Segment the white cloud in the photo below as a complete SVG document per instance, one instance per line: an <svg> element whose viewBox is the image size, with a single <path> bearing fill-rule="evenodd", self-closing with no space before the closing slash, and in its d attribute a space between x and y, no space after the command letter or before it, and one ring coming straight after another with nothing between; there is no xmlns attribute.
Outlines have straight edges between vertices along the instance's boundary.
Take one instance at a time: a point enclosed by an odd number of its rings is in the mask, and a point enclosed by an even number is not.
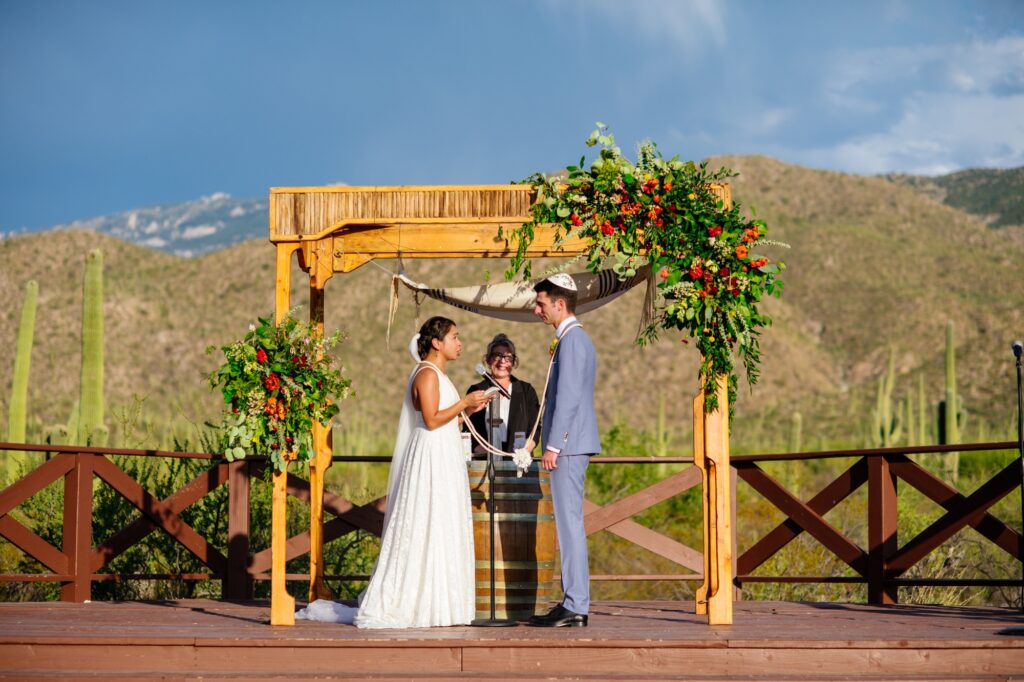
<svg viewBox="0 0 1024 682"><path fill-rule="evenodd" d="M217 227L213 225L188 226L182 233L182 239L194 239L209 236L215 234L217 230Z"/></svg>
<svg viewBox="0 0 1024 682"><path fill-rule="evenodd" d="M794 114L793 110L786 108L769 108L760 111L759 117L752 120L748 118L745 122L749 132L756 134L767 134L771 133L792 119Z"/></svg>
<svg viewBox="0 0 1024 682"><path fill-rule="evenodd" d="M229 213L229 217L235 218L243 216L246 214L246 210L242 205L238 205L233 207Z"/></svg>
<svg viewBox="0 0 1024 682"><path fill-rule="evenodd" d="M580 14L596 13L603 15L616 25L633 28L651 40L663 40L667 38L674 47L686 50L694 50L705 46L709 39L717 48L726 45L725 12L725 2L721 0L690 0L686 2L678 0L551 0L550 4L559 7L574 5Z"/></svg>
<svg viewBox="0 0 1024 682"><path fill-rule="evenodd" d="M784 156L805 163L861 173L897 171L927 174L943 173L968 167L1003 167L1024 165L1024 37L1007 37L995 41L912 48L891 48L845 53L836 63L824 87L824 100L845 122L874 119L876 130L853 134L831 146L807 150L792 150Z"/></svg>

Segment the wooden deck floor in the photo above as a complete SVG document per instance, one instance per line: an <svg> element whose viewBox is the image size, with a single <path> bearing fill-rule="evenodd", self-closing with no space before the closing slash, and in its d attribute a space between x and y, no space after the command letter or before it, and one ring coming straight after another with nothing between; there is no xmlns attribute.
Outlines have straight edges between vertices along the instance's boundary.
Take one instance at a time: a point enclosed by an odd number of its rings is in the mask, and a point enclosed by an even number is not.
<svg viewBox="0 0 1024 682"><path fill-rule="evenodd" d="M0 603L0 679L242 679L552 679L652 680L656 679L939 680L1024 680L1024 634L999 634L1008 627L1024 628L1024 615L1008 609L989 608L752 602L738 602L733 626L710 627L692 613L692 602L603 602L593 606L590 628L451 628L363 631L353 627L300 621L293 627L270 627L267 602L235 603L196 600L168 602L22 603Z"/></svg>

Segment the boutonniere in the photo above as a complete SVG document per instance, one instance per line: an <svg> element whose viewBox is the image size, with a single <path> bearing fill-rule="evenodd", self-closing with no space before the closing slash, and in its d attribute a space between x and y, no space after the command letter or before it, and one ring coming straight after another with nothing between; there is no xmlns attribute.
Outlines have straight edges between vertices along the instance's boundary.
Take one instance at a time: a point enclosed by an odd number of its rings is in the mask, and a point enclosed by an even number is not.
<svg viewBox="0 0 1024 682"><path fill-rule="evenodd" d="M552 340L552 341L549 347L549 353L552 357L554 355L557 348L559 342L559 338L557 337Z"/></svg>

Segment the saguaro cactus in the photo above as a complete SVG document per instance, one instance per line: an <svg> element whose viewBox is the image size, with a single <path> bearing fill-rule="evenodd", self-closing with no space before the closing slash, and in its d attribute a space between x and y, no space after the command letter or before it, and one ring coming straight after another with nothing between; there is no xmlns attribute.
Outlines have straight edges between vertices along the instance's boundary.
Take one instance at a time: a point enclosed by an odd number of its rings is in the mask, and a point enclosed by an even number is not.
<svg viewBox="0 0 1024 682"><path fill-rule="evenodd" d="M945 397L940 406L940 444L954 444L960 442L960 432L965 425L966 417L961 400L958 396L955 363L954 325L952 321L948 321L946 329L945 367ZM945 453L943 467L946 478L954 483L958 480L959 460L959 452Z"/></svg>
<svg viewBox="0 0 1024 682"><path fill-rule="evenodd" d="M915 421L915 411L912 398L909 394L902 400L901 411L903 413L907 432L907 445L914 446L922 444L916 440L918 433Z"/></svg>
<svg viewBox="0 0 1024 682"><path fill-rule="evenodd" d="M802 415L799 411L792 413L791 420L791 427L789 447L790 452L795 453L802 451Z"/></svg>
<svg viewBox="0 0 1024 682"><path fill-rule="evenodd" d="M891 447L895 445L902 435L902 418L893 408L893 401L892 396L895 384L895 350L891 347L890 352L887 372L880 377L876 399L876 404L873 414L873 445L877 447Z"/></svg>
<svg viewBox="0 0 1024 682"><path fill-rule="evenodd" d="M25 442L28 398L28 383L38 295L38 283L31 279L26 285L17 340L13 371L12 387L8 415L8 428L7 441L12 442ZM23 462L27 455L17 452L10 455L7 468L8 473L14 472Z"/></svg>
<svg viewBox="0 0 1024 682"><path fill-rule="evenodd" d="M101 250L94 249L87 256L83 289L84 293L82 327L82 358L77 442L84 445L105 433L104 420L103 378L104 371L103 296L103 259Z"/></svg>
<svg viewBox="0 0 1024 682"><path fill-rule="evenodd" d="M917 408L918 414L918 426L917 444L922 445L926 444L927 438L927 406L925 394L925 383L923 372L918 375L918 392L917 396L918 402Z"/></svg>
<svg viewBox="0 0 1024 682"><path fill-rule="evenodd" d="M27 392L36 313L38 290L38 283L33 280L26 284L14 362L12 388L8 419L8 442L23 442L25 437L25 429L27 414Z"/></svg>

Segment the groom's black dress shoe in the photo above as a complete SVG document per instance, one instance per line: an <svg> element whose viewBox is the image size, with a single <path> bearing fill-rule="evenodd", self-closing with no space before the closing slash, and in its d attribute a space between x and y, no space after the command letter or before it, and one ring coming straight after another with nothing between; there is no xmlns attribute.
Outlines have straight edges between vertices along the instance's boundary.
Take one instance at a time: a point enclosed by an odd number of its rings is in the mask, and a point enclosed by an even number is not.
<svg viewBox="0 0 1024 682"><path fill-rule="evenodd" d="M588 616L584 614L578 614L568 610L560 604L555 607L546 615L535 615L530 618L528 625L542 627L560 627L564 626L579 627L586 627L588 623Z"/></svg>

